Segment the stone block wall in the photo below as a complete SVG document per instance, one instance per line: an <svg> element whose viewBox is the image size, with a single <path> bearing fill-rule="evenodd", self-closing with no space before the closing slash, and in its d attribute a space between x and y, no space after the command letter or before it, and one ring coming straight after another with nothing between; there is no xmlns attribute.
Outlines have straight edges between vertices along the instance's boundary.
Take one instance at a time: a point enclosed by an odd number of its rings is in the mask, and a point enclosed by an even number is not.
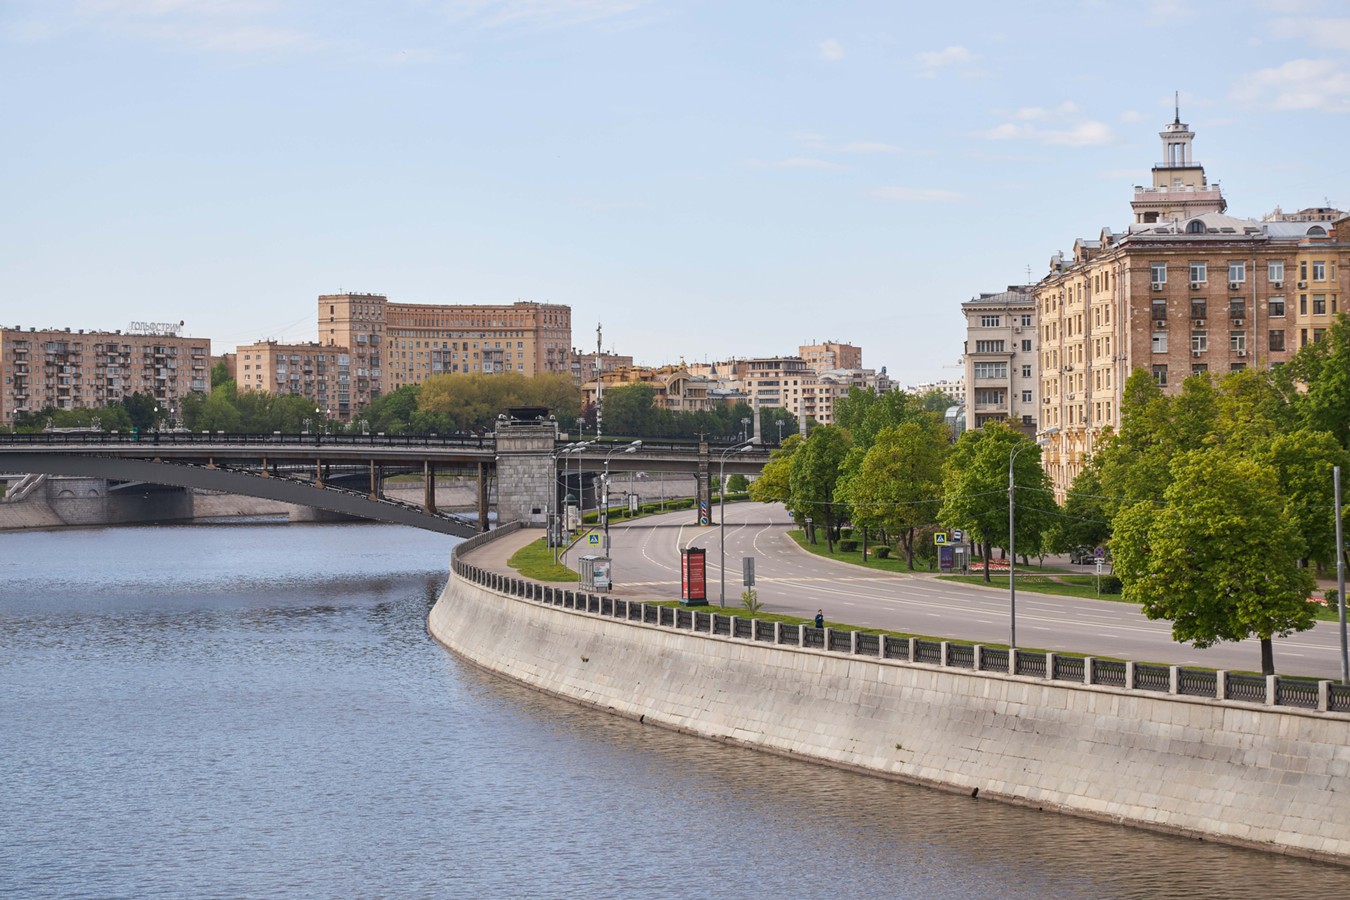
<svg viewBox="0 0 1350 900"><path fill-rule="evenodd" d="M517 521L524 524L542 526L546 523L550 505L550 494L554 481L554 461L551 455L555 448L558 433L555 422L542 425L501 424L496 432L497 459L496 466L498 523Z"/></svg>

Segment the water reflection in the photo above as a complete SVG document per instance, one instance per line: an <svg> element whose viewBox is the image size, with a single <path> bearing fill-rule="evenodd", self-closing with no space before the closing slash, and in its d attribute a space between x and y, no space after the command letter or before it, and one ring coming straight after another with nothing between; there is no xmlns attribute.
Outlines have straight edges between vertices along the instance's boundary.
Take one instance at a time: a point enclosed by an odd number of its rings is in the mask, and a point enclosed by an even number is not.
<svg viewBox="0 0 1350 900"><path fill-rule="evenodd" d="M21 586L0 596L0 844L0 892L54 896L308 895L663 897L701 895L823 897L1331 897L1350 892L1350 874L1344 869L1098 824L870 778L683 736L552 699L470 667L429 640L423 622L445 578L446 539L388 526L325 526L273 528L164 528L0 536L0 572Z"/></svg>

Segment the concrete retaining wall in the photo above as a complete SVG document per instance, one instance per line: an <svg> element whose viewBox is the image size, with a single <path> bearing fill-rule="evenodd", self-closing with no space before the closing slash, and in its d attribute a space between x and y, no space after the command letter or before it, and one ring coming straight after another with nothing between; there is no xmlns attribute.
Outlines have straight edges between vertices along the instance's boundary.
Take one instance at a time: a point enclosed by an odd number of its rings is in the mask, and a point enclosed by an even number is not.
<svg viewBox="0 0 1350 900"><path fill-rule="evenodd" d="M477 664L539 689L612 712L683 731L904 780L933 784L990 798L1283 852L1350 862L1350 717L1049 682L1043 680L847 656L699 634L602 617L492 592L454 574L429 617L429 632L443 644Z"/></svg>

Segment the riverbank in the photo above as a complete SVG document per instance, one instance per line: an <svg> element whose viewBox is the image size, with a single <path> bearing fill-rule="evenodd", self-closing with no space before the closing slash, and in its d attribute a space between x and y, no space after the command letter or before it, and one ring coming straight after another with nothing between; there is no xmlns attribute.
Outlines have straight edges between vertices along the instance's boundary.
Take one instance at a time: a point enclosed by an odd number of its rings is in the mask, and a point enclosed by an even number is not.
<svg viewBox="0 0 1350 900"><path fill-rule="evenodd" d="M427 628L438 641L479 666L578 703L687 733L890 778L938 786L989 799L1291 854L1350 863L1350 816L1335 811L1350 777L1350 716L1060 681L1052 675L1014 675L846 653L686 630L547 605L478 584L456 570L430 615Z"/></svg>

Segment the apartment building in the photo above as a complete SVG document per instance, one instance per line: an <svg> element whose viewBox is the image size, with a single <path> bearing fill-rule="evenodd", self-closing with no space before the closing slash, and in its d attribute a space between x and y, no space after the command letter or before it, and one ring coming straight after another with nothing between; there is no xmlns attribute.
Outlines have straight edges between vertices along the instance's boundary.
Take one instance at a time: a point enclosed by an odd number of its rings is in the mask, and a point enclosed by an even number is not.
<svg viewBox="0 0 1350 900"><path fill-rule="evenodd" d="M587 352L573 348L571 352L570 367L574 381L579 384L595 380L598 362L602 373L612 372L621 369L634 367L634 357L619 355L612 352L597 353L593 351Z"/></svg>
<svg viewBox="0 0 1350 900"><path fill-rule="evenodd" d="M318 330L321 345L349 348L353 405L357 409L378 395L405 385L419 384L435 374L487 374L513 372L529 376L546 373L571 374L571 311L569 306L522 301L507 305L426 305L390 302L384 294L346 293L318 297Z"/></svg>
<svg viewBox="0 0 1350 900"><path fill-rule="evenodd" d="M683 366L644 367L630 365L603 372L601 378L604 390L636 384L648 384L654 391L653 403L655 407L675 412L695 412L709 410L721 405L724 401L713 391L714 383L703 377L693 375ZM599 384L593 379L582 385L583 407L589 407L596 403Z"/></svg>
<svg viewBox="0 0 1350 900"><path fill-rule="evenodd" d="M171 419L178 415L183 397L209 391L210 339L179 337L175 325L147 324L143 329L110 332L63 329L0 328L0 358L3 362L4 383L0 392L0 424L11 426L17 414L51 407L59 409L106 406L137 393L152 395Z"/></svg>
<svg viewBox="0 0 1350 900"><path fill-rule="evenodd" d="M267 392L279 395L303 396L315 403L315 408L321 410L326 417L347 421L356 410L352 403L351 354L346 346L326 346L316 342L286 344L273 341L263 341L239 347L225 362L239 390Z"/></svg>
<svg viewBox="0 0 1350 900"><path fill-rule="evenodd" d="M860 347L833 341L799 346L799 355L817 374L832 370L853 370L862 368L862 351Z"/></svg>
<svg viewBox="0 0 1350 900"><path fill-rule="evenodd" d="M1034 434L1040 410L1039 395L1039 365L1037 351L1036 304L1030 286L1010 286L1004 291L981 294L961 305L967 324L967 337L964 356L966 395L968 403L966 421L969 426L977 428L991 421L1007 420L1029 434Z"/></svg>
<svg viewBox="0 0 1350 900"><path fill-rule="evenodd" d="M737 379L750 400L752 407L787 409L800 419L802 414L813 415L819 412L816 396L817 374L800 356L783 357L750 358L736 365Z"/></svg>
<svg viewBox="0 0 1350 900"><path fill-rule="evenodd" d="M1124 231L1103 230L1096 239L1076 241L1071 258L1056 254L1045 277L1034 287L1040 354L1041 410L1037 420L1040 431L1055 428L1042 459L1061 500L1106 429L1119 428L1122 385L1133 371L1143 368L1168 392L1176 392L1185 376L1205 373L1222 374L1249 366L1281 365L1301 345L1318 338L1344 300L1348 243L1337 238L1337 225L1315 220L1267 221L1226 216L1227 202L1190 155L1194 134L1178 117L1162 131L1164 161L1153 166L1153 186L1136 188L1132 208L1135 221Z"/></svg>

